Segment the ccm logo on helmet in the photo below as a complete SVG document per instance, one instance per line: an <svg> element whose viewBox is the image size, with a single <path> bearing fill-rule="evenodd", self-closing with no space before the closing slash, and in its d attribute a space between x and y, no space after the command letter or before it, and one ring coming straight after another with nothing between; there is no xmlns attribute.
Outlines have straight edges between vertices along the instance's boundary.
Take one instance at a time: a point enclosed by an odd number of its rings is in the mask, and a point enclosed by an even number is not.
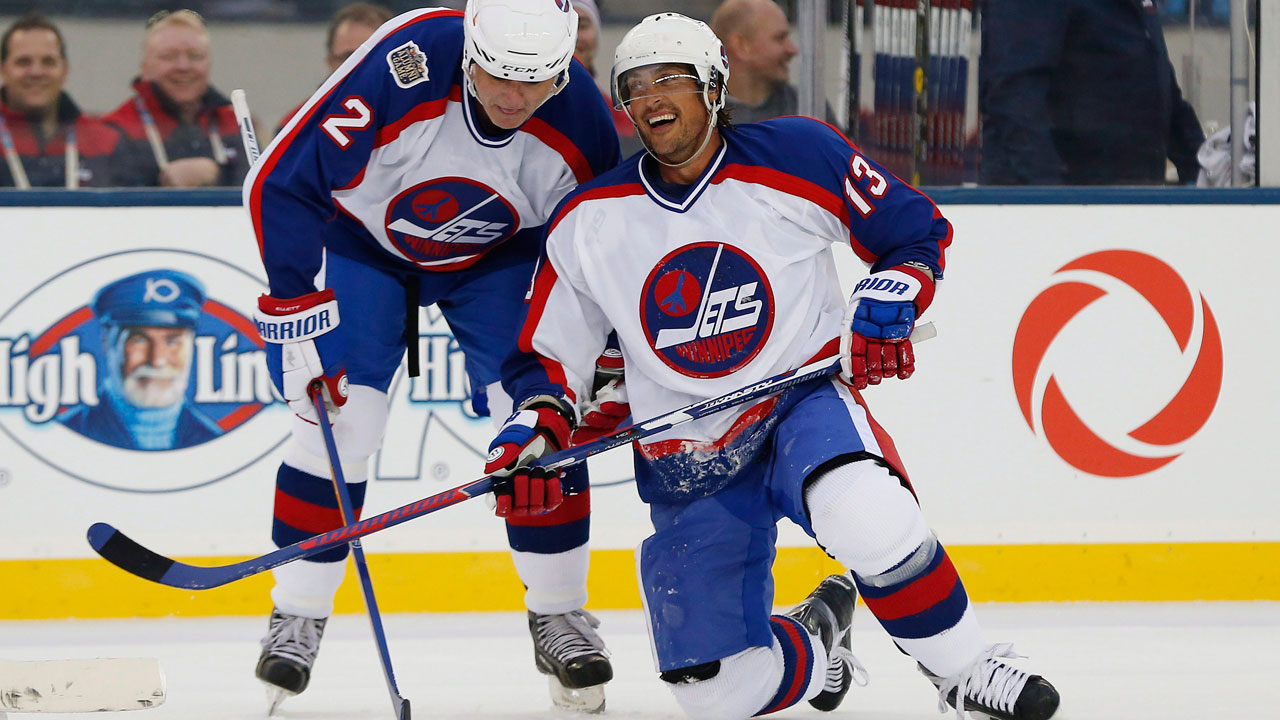
<svg viewBox="0 0 1280 720"><path fill-rule="evenodd" d="M509 65L509 64L502 65L502 70L512 72L525 74L526 73L530 74L535 72L539 69L535 67L526 67Z"/></svg>

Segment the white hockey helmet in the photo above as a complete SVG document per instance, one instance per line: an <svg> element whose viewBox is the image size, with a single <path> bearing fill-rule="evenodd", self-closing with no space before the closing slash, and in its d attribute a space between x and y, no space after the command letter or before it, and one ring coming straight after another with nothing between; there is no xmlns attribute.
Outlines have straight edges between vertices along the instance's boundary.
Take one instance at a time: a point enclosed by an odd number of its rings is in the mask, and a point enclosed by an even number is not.
<svg viewBox="0 0 1280 720"><path fill-rule="evenodd" d="M537 82L556 78L556 93L569 82L569 70L576 44L578 18L569 0L467 0L464 13L464 39L462 67L470 89L469 73L473 62L495 77L524 82Z"/></svg>
<svg viewBox="0 0 1280 720"><path fill-rule="evenodd" d="M724 90L729 74L728 56L720 40L707 24L674 12L667 12L648 16L625 35L616 50L611 82L612 95L616 109L623 109L624 99L620 93L620 78L629 70L653 64L678 63L692 66L701 84L704 103L713 118L724 105L727 94ZM717 99L712 102L710 94L717 89L721 90Z"/></svg>

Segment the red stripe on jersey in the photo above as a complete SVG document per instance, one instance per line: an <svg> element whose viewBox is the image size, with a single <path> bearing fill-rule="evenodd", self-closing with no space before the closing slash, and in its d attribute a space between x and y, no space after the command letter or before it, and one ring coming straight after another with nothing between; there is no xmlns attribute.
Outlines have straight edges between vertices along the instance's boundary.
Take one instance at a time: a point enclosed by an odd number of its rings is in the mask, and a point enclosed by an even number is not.
<svg viewBox="0 0 1280 720"><path fill-rule="evenodd" d="M284 152L294 141L302 128L308 125L319 107L325 103L346 78L346 76L334 83L319 101L311 101L305 115L263 161L263 166L256 176L249 197L249 210L260 253L260 257L264 257L263 219L261 214L263 185L265 178L271 174ZM464 12L453 10L440 10L425 14L410 20L382 36L384 38L420 22L440 17L462 17Z"/></svg>
<svg viewBox="0 0 1280 720"><path fill-rule="evenodd" d="M954 226L947 220L947 230L946 235L942 239L938 241L938 251L937 262L940 271L945 272L946 260L945 250L952 244L954 232ZM933 202L931 198L928 198L934 206L934 219L943 219L941 212Z"/></svg>
<svg viewBox="0 0 1280 720"><path fill-rule="evenodd" d="M806 179L767 167L736 164L728 164L719 171L712 182L718 184L728 179L734 179L749 183L763 185L808 201L812 202L838 219L846 227L850 227L850 219L843 198L823 187Z"/></svg>
<svg viewBox="0 0 1280 720"><path fill-rule="evenodd" d="M460 102L462 98L460 86L455 85L450 88L449 96L419 104L409 111L405 116L393 123L382 128L378 132L374 145L375 149L389 144L397 139L410 125L440 117L445 113L449 102ZM359 183L352 183L346 187L351 187ZM364 174L362 170L360 177Z"/></svg>
<svg viewBox="0 0 1280 720"><path fill-rule="evenodd" d="M521 351L535 356L544 369L549 381L563 387L570 402L576 405L576 396L568 385L566 374L559 363L536 352L533 348L532 339L546 306L548 298L558 279L557 273L551 263L545 260L540 263L540 268L533 286L528 315L519 337L518 346Z"/></svg>
<svg viewBox="0 0 1280 720"><path fill-rule="evenodd" d="M716 440L698 442L681 439L662 440L645 445L636 441L636 447L646 460L654 460L678 453L708 453L722 450L743 434L751 426L767 418L777 405L779 397L773 397L751 407L734 422L726 433Z"/></svg>
<svg viewBox="0 0 1280 720"><path fill-rule="evenodd" d="M599 199L617 198L644 194L645 190L641 184L637 183L614 185L591 189L575 196L567 203L561 209L551 220L548 225L548 237L553 232L560 221L570 212L583 202Z"/></svg>
<svg viewBox="0 0 1280 720"><path fill-rule="evenodd" d="M565 496L563 503L553 511L538 515L507 518L507 524L514 526L527 527L543 527L564 525L581 520L590 514L590 495L588 490L576 495Z"/></svg>
<svg viewBox="0 0 1280 720"><path fill-rule="evenodd" d="M315 535L321 534L341 527L345 524L342 520L341 511L337 508L329 508L313 504L289 495L278 488L275 495L274 518L295 529ZM360 510L356 509L356 515L360 515Z"/></svg>
<svg viewBox="0 0 1280 720"><path fill-rule="evenodd" d="M896 620L924 612L936 606L948 598L959 580L957 572L948 555L944 555L942 561L932 572L911 582L900 590L884 597L875 598L863 596L863 599L876 617L882 621Z"/></svg>
<svg viewBox="0 0 1280 720"><path fill-rule="evenodd" d="M532 135L559 154L574 173L577 183L581 184L593 178L594 173L589 163L579 148L565 135L545 121L539 118L531 117L518 130Z"/></svg>

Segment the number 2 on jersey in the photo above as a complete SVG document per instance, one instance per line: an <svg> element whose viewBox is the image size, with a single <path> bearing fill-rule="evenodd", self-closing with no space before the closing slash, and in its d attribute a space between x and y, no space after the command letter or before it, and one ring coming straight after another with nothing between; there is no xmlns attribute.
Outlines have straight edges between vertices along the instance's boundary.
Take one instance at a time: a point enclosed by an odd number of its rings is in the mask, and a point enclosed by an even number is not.
<svg viewBox="0 0 1280 720"><path fill-rule="evenodd" d="M866 197L882 198L886 192L888 187L887 181L883 174L873 169L865 158L857 154L853 154L850 164L850 173L845 179L845 190L848 198L863 218L868 217L875 209L875 205ZM869 179L865 193L854 184L853 180L861 180L865 178Z"/></svg>
<svg viewBox="0 0 1280 720"><path fill-rule="evenodd" d="M340 115L336 114L327 117L322 124L322 128L340 148L345 150L353 141L347 131L364 130L372 124L372 113L368 106L361 98L352 96L344 101L343 106L352 114Z"/></svg>

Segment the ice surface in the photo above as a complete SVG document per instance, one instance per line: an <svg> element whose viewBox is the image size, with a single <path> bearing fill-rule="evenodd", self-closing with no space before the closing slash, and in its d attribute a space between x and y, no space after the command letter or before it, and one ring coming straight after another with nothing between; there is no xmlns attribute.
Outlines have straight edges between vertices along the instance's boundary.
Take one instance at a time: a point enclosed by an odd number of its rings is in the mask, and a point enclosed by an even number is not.
<svg viewBox="0 0 1280 720"><path fill-rule="evenodd" d="M1273 671L1280 666L1280 603L1180 603L1176 604L990 604L976 606L989 641L1014 641L1018 651L1031 657L1021 665L1050 679L1062 692L1061 720L1204 720L1208 718L1259 720L1277 717L1280 695ZM0 622L0 655L10 659L131 656L158 656L168 679L168 702L162 707L128 714L130 720L244 720L265 717L265 692L252 673L267 618ZM385 618L399 685L420 720L584 720L584 716L551 709L544 678L535 671L523 613L390 615ZM310 689L285 703L279 718L303 720L390 719L391 712L366 618L346 614L330 621ZM840 711L822 714L803 704L777 716L897 720L938 718L935 694L907 657L900 654L863 606L857 609L852 648L872 673L870 687L852 689ZM614 655L615 679L608 687L608 708L601 718L619 720L677 720L682 714L654 672L644 623L639 611L596 613L603 621L601 632ZM49 719L86 716L44 714Z"/></svg>

